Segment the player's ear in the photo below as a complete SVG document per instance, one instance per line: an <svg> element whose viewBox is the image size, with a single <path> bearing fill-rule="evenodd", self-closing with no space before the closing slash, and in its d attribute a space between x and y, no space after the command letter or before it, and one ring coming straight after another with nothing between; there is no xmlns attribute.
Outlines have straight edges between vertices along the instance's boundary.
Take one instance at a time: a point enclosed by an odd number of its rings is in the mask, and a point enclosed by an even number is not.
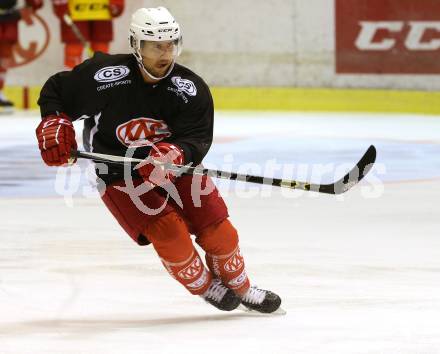
<svg viewBox="0 0 440 354"><path fill-rule="evenodd" d="M130 35L130 43L131 47L135 48L137 45L136 40L134 36Z"/></svg>

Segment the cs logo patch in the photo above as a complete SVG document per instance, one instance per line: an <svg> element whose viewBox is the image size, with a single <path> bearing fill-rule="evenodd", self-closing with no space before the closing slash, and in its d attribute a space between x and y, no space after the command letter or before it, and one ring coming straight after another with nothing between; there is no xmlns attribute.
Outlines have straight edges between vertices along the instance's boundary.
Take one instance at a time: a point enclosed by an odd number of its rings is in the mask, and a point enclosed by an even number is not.
<svg viewBox="0 0 440 354"><path fill-rule="evenodd" d="M111 82L119 80L125 77L130 73L130 69L128 67L124 66L108 66L110 67L105 67L96 72L94 76L94 79L99 82Z"/></svg>
<svg viewBox="0 0 440 354"><path fill-rule="evenodd" d="M177 87L178 91L183 92L189 95L190 96L196 96L197 94L197 89L195 85L192 81L186 79L182 79L180 76L175 76L171 78L172 83Z"/></svg>

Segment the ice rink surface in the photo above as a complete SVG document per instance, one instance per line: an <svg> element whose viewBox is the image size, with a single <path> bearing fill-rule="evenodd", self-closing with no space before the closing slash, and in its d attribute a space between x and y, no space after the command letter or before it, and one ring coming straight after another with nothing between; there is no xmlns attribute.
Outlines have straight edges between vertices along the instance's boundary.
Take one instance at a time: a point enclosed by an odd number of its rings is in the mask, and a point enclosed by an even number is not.
<svg viewBox="0 0 440 354"><path fill-rule="evenodd" d="M124 233L87 182L88 164L82 161L69 171L46 168L40 160L34 136L38 115L18 113L11 117L1 116L0 147L0 354L198 353L393 354L440 354L440 117L353 114L221 113L216 114L215 143L205 161L209 167L306 179L322 178L325 183L342 176L345 168L353 166L369 145L374 144L378 150L377 164L366 180L341 197L224 182L218 184L228 204L232 221L239 231L242 250L252 282L280 294L287 316L261 316L238 311L222 313L187 292L165 272L152 247L137 247Z"/></svg>

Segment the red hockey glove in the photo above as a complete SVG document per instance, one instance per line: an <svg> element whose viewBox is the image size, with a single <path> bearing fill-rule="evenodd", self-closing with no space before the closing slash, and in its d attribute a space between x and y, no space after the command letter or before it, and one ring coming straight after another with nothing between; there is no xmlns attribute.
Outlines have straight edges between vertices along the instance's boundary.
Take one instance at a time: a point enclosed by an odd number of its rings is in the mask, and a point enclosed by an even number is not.
<svg viewBox="0 0 440 354"><path fill-rule="evenodd" d="M124 0L109 0L109 7L110 13L112 17L117 17L121 15L124 9Z"/></svg>
<svg viewBox="0 0 440 354"><path fill-rule="evenodd" d="M163 142L159 142L153 146L149 154L149 157L158 162L165 163L170 163L180 165L184 164L184 155L182 149L176 145ZM167 171L161 166L146 162L140 165L138 168L139 173L146 182L149 182L157 186L161 186L170 182L175 182L177 176L171 171Z"/></svg>
<svg viewBox="0 0 440 354"><path fill-rule="evenodd" d="M67 0L53 0L53 10L56 16L62 21L63 21L63 17L67 12L68 14L68 4Z"/></svg>
<svg viewBox="0 0 440 354"><path fill-rule="evenodd" d="M71 150L77 150L77 144L75 138L75 132L72 124L67 115L62 113L59 115L50 115L44 118L36 129L36 133L42 158L48 166L60 166L69 162Z"/></svg>

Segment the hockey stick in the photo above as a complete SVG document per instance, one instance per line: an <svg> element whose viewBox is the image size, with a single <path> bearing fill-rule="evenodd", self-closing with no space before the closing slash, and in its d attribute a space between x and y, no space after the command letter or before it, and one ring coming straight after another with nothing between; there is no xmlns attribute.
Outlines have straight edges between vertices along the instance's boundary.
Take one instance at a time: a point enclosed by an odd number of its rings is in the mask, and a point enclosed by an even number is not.
<svg viewBox="0 0 440 354"><path fill-rule="evenodd" d="M93 57L94 53L89 44L86 40L76 24L75 24L70 16L66 13L63 17L64 21L71 29L77 38L86 49L89 58Z"/></svg>
<svg viewBox="0 0 440 354"><path fill-rule="evenodd" d="M241 174L197 167L193 167L180 165L154 163L163 166L166 169L174 172L178 175L206 175L217 178L242 181L259 184L277 186L286 188L303 190L329 194L340 194L345 192L362 180L371 169L376 159L376 148L371 145L354 168L341 179L331 184L316 184L308 182L304 182L267 177ZM133 168L140 163L145 162L146 160L103 154L78 151L72 153L72 157L82 158L104 163L119 164L117 165L131 164Z"/></svg>

